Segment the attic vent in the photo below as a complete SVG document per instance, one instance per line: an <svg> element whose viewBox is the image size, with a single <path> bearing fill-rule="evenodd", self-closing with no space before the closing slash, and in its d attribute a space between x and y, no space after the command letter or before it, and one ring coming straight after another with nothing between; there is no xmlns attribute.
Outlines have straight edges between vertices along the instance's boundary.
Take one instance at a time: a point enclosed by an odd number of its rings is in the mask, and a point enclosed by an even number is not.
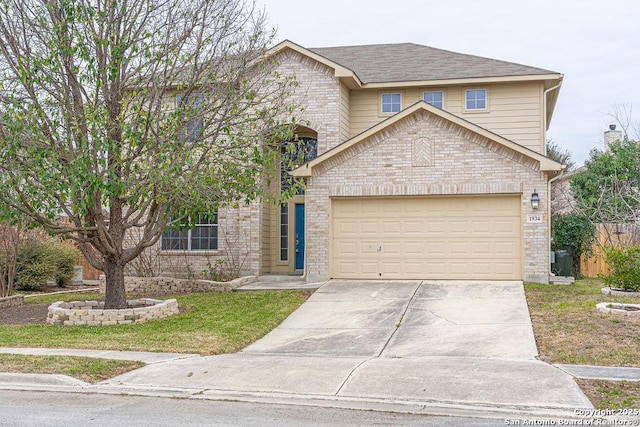
<svg viewBox="0 0 640 427"><path fill-rule="evenodd" d="M417 167L424 167L433 166L434 160L434 145L431 139L424 137L417 139L413 141L412 152L412 166Z"/></svg>

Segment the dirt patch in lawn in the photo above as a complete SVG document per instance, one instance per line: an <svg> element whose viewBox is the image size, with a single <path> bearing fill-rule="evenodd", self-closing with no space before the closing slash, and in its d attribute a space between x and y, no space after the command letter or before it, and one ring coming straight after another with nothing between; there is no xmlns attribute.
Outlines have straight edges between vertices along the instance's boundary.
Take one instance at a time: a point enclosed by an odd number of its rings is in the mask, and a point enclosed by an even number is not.
<svg viewBox="0 0 640 427"><path fill-rule="evenodd" d="M7 307L0 309L0 325L17 325L40 324L46 324L46 316L47 318L49 304L24 304L20 306Z"/></svg>

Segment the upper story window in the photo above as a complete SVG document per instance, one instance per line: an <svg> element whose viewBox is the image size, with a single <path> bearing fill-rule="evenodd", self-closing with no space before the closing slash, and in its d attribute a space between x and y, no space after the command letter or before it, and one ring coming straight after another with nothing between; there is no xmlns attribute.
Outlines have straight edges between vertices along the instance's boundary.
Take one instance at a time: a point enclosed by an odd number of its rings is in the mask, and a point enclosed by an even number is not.
<svg viewBox="0 0 640 427"><path fill-rule="evenodd" d="M186 123L180 133L179 137L182 142L189 143L195 142L202 134L204 130L204 120L199 107L204 103L204 95L201 93L193 93L185 97L185 94L176 94L176 108L184 111Z"/></svg>
<svg viewBox="0 0 640 427"><path fill-rule="evenodd" d="M385 93L381 95L381 111L386 114L399 112L402 108L402 97L400 93Z"/></svg>
<svg viewBox="0 0 640 427"><path fill-rule="evenodd" d="M197 251L218 250L218 220L217 211L213 215L207 216L199 216L197 222L192 228L180 227L169 228L162 234L161 243L161 250L166 251Z"/></svg>
<svg viewBox="0 0 640 427"><path fill-rule="evenodd" d="M444 97L444 93L441 91L428 91L423 93L423 100L429 104L441 109L443 109L444 104L443 103Z"/></svg>
<svg viewBox="0 0 640 427"><path fill-rule="evenodd" d="M487 110L487 89L470 89L465 91L465 110Z"/></svg>
<svg viewBox="0 0 640 427"><path fill-rule="evenodd" d="M296 168L300 165L315 159L318 155L318 145L317 138L307 137L300 137L296 141L286 142L281 144L281 154L282 158L280 167L281 189L283 191L290 190L294 183L293 177L289 173L291 170ZM304 194L302 188L298 188L298 194Z"/></svg>

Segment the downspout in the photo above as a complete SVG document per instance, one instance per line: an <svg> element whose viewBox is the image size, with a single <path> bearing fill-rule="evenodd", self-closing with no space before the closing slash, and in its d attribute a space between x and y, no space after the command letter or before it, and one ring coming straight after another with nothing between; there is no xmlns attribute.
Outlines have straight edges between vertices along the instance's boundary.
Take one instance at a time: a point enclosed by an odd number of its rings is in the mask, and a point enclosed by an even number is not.
<svg viewBox="0 0 640 427"><path fill-rule="evenodd" d="M546 141L547 123L547 94L552 91L557 89L561 86L561 82L556 85L548 89L543 92L543 153L546 157L547 153Z"/></svg>
<svg viewBox="0 0 640 427"><path fill-rule="evenodd" d="M549 243L547 254L548 275L550 278L552 273L550 260L551 246L551 193L552 183L561 178L564 174L564 166L563 168L558 176L554 177L548 181L547 194L547 240ZM561 85L561 81L557 84L547 89L543 93L543 152L546 157L547 153L546 138L547 126L547 94L554 90L558 89Z"/></svg>

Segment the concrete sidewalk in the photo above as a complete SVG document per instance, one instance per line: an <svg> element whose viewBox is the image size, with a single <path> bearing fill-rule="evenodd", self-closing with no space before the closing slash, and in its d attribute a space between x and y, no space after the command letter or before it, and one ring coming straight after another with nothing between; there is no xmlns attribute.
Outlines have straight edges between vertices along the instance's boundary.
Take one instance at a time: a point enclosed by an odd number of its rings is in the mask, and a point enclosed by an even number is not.
<svg viewBox="0 0 640 427"><path fill-rule="evenodd" d="M117 360L125 360L140 361L148 365L171 361L203 358L199 355L183 353L166 353L123 351L50 348L30 348L0 347L0 354L32 355L39 356L68 356L98 358ZM554 366L575 378L609 381L625 381L636 382L640 381L640 368L583 365L554 364ZM47 378L46 374L41 376Z"/></svg>
<svg viewBox="0 0 640 427"><path fill-rule="evenodd" d="M570 391L575 385L565 373L539 361L504 361L440 357L415 359L355 358L295 356L283 356L259 354L233 354L207 357L175 355L162 362L146 352L133 359L152 363L146 367L94 385L61 375L0 374L0 389L121 394L310 405L442 415L492 417L502 418L514 416L574 418L576 409L592 409L588 400L579 393L578 398ZM76 351L52 350L51 354L79 355ZM112 357L130 359L136 355L113 352ZM103 357L105 352L96 351L94 356ZM32 353L43 355L48 351L38 350ZM89 352L83 351L82 356L92 356Z"/></svg>

